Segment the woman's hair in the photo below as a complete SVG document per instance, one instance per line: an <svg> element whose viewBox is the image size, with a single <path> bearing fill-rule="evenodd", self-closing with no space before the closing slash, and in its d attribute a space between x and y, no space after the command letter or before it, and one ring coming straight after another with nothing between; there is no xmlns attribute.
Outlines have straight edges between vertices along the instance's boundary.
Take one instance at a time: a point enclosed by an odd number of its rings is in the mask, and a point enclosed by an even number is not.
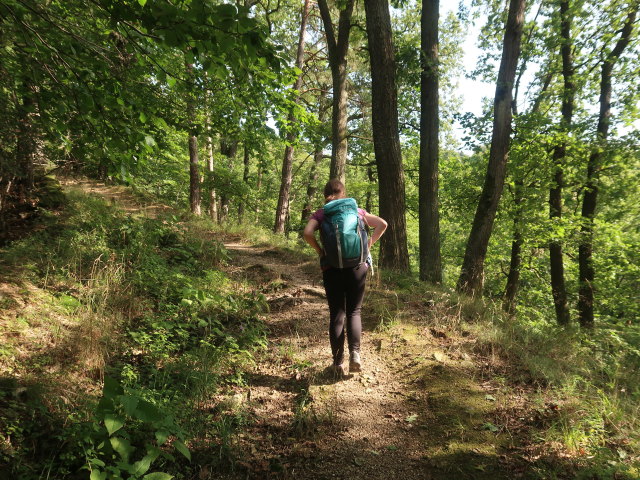
<svg viewBox="0 0 640 480"><path fill-rule="evenodd" d="M325 199L336 199L345 197L346 193L344 184L337 179L332 179L324 186L324 195Z"/></svg>

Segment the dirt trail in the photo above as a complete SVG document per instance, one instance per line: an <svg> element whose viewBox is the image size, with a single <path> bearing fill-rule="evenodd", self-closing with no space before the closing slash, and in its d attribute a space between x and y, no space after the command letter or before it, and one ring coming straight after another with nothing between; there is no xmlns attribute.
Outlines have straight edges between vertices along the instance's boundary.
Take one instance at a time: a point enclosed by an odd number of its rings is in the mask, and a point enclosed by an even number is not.
<svg viewBox="0 0 640 480"><path fill-rule="evenodd" d="M326 368L331 362L328 340L328 312L319 273L309 273L314 265L292 265L276 251L230 243L226 247L233 253L234 263L250 271L261 271L266 278L283 280L285 288L270 298L272 310L267 320L271 335L270 354L261 360L248 383L260 426L251 433L257 441L252 446L253 459L245 459L255 474L264 467L264 474L280 469L292 478L326 479L345 478L388 479L400 474L403 478L429 478L420 473L426 466L420 447L420 438L411 422L403 421L413 414L407 407L398 374L381 356L365 330L362 347L363 373L348 374L343 380L335 379Z"/></svg>
<svg viewBox="0 0 640 480"><path fill-rule="evenodd" d="M327 369L331 362L328 334L328 313L319 269L315 263L292 253L270 247L245 245L237 238L227 238L224 243L231 256L227 272L238 281L247 280L267 297L271 311L264 317L268 330L268 350L258 356L256 365L246 379L246 386L236 388L230 399L251 419L232 442L235 472L223 477L231 479L345 479L482 479L521 478L521 474L508 465L503 448L514 441L494 426L510 401L483 372L481 360L467 353L471 339L453 334L427 318L437 318L438 312L422 315L434 305L417 299L415 318L398 318L407 305L400 305L394 292L368 286L363 309L362 371L337 380ZM82 180L65 180L65 184L109 199L129 212L153 216L169 207L154 205L142 206L124 187L113 187ZM214 459L201 470L200 478L221 478L213 471Z"/></svg>
<svg viewBox="0 0 640 480"><path fill-rule="evenodd" d="M238 443L244 457L240 463L250 474L239 478L357 479L514 478L515 472L507 473L506 456L499 453L505 438L494 430L498 386L484 378L476 361L464 348L469 339L452 337L445 330L407 319L384 327L379 312L387 313L399 307L394 293L379 287L370 287L363 309L362 371L337 381L327 370L331 360L328 338L328 313L319 270L314 262L301 262L285 252L226 241L236 273L263 284L269 293L269 285L278 285L278 291L267 294L272 309L266 319L270 334L269 353L261 357L243 393L247 406L258 420Z"/></svg>

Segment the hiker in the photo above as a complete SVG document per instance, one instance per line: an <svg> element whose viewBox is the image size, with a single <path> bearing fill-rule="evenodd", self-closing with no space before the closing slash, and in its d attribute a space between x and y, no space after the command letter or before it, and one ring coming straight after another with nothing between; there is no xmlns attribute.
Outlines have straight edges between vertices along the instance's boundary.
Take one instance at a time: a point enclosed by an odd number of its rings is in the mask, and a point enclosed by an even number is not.
<svg viewBox="0 0 640 480"><path fill-rule="evenodd" d="M382 235L387 227L387 221L358 207L355 200L346 197L345 186L338 179L331 179L324 188L325 206L312 214L303 232L304 240L311 245L320 257L320 263L323 273L323 281L330 313L329 334L333 358L332 370L338 376L344 375L344 331L345 317L349 352L349 373L361 371L360 349L361 329L361 308L364 296L366 274L371 265L370 248ZM341 214L345 225L358 225L355 229L357 235L339 231L339 221L335 220ZM349 243L346 247L340 242L341 237L355 244L356 258L344 258L341 253L353 247ZM314 234L316 230L321 230L322 248L316 239ZM366 235L365 225L374 229L371 238Z"/></svg>

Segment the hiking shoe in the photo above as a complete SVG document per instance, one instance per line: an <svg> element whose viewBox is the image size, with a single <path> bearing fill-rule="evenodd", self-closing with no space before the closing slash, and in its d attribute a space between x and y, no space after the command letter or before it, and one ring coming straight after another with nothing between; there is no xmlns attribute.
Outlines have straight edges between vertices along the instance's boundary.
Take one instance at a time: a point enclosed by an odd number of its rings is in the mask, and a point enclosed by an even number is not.
<svg viewBox="0 0 640 480"><path fill-rule="evenodd" d="M345 371L344 364L341 364L337 365L333 364L331 367L331 372L333 373L334 377L335 378L342 379L345 375Z"/></svg>
<svg viewBox="0 0 640 480"><path fill-rule="evenodd" d="M361 363L360 356L359 352L355 351L351 351L350 356L349 369L350 373L355 372L360 372L361 370Z"/></svg>

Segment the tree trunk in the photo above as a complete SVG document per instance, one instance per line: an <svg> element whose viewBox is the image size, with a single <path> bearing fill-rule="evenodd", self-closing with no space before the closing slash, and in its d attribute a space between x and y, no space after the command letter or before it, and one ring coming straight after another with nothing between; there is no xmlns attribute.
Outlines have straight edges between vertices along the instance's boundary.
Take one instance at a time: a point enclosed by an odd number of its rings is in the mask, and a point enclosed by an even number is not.
<svg viewBox="0 0 640 480"><path fill-rule="evenodd" d="M582 327L591 328L594 324L594 286L595 272L592 261L593 247L594 220L597 203L600 164L606 145L610 123L612 86L612 73L616 62L628 44L630 40L638 8L638 5L629 13L619 39L612 51L607 56L602 65L600 87L600 108L596 133L596 143L590 155L587 170L587 177L581 213L582 217L581 240L579 247L579 295L578 302L579 322Z"/></svg>
<svg viewBox="0 0 640 480"><path fill-rule="evenodd" d="M332 74L333 96L332 129L332 155L330 169L330 178L336 178L346 185L346 163L348 147L347 142L348 103L347 80L347 56L349 45L349 37L351 26L351 19L355 0L347 0L344 7L340 10L338 24L338 35L336 39L327 0L317 0L323 22L328 50L328 58Z"/></svg>
<svg viewBox="0 0 640 480"><path fill-rule="evenodd" d="M562 0L560 4L561 42L560 50L562 59L563 91L561 112L562 116L561 123L561 139L554 149L553 154L553 160L555 168L553 182L549 194L549 217L553 221L561 222L563 208L564 166L568 141L567 136L570 132L574 107L575 89L574 70L572 54L573 45L571 35L571 18L569 0ZM557 322L561 325L567 325L570 319L565 282L562 241L554 239L549 243L551 284Z"/></svg>
<svg viewBox="0 0 640 480"><path fill-rule="evenodd" d="M256 187L256 194L259 196L262 185L263 169L261 162L260 164L259 162L258 167ZM255 223L259 222L261 208L260 207L260 203L258 200L256 210Z"/></svg>
<svg viewBox="0 0 640 480"><path fill-rule="evenodd" d="M393 48L388 0L365 0L366 20L372 80L372 127L379 184L379 213L388 223L388 232L381 238L380 257L380 266L386 268L405 272L409 271L409 262L406 233L404 176L399 139L397 101L397 93L395 79L395 58Z"/></svg>
<svg viewBox="0 0 640 480"><path fill-rule="evenodd" d="M233 164L237 153L238 145L238 141L233 139L222 138L220 142L220 150L221 154L227 157L227 163L229 171L233 171ZM229 209L230 197L228 193L224 192L221 196L221 203L219 211L219 223L223 223L227 222L229 215Z"/></svg>
<svg viewBox="0 0 640 480"><path fill-rule="evenodd" d="M191 212L196 215L201 215L201 201L200 178L198 160L198 152L197 137L193 132L189 136L189 146L190 168L190 204Z"/></svg>
<svg viewBox="0 0 640 480"><path fill-rule="evenodd" d="M287 219L289 212L290 193L292 180L292 174L293 154L294 150L293 143L297 136L295 132L291 131L286 135L287 144L285 148L282 166L280 188L274 226L274 233L284 233ZM310 5L310 0L305 0L301 18L299 37L296 58L296 67L301 70L304 63L304 48L306 27ZM302 85L302 73L299 74L294 83L293 89L298 92ZM295 116L291 113L288 118L290 128L296 121ZM296 99L296 103L300 102L299 95Z"/></svg>
<svg viewBox="0 0 640 480"><path fill-rule="evenodd" d="M473 295L482 295L484 271L484 262L493 224L504 185L510 140L512 112L511 110L512 92L519 55L524 20L525 0L510 0L508 17L505 32L501 62L497 81L494 108L493 130L487 172L468 241L457 287L458 291Z"/></svg>
<svg viewBox="0 0 640 480"><path fill-rule="evenodd" d="M438 27L439 10L439 0L424 0L421 21L422 64L421 85L420 161L419 182L419 232L420 254L420 280L438 284L442 283L442 268L441 263L438 198L439 181L438 177L439 165L439 35Z"/></svg>
<svg viewBox="0 0 640 480"><path fill-rule="evenodd" d="M367 212L371 212L373 207L373 193L371 188L369 187L366 194L365 208ZM369 182L369 185L374 185L375 183L374 170L371 164L367 168L367 178Z"/></svg>
<svg viewBox="0 0 640 480"><path fill-rule="evenodd" d="M209 207L208 212L210 217L214 222L218 222L218 213L216 193L214 186L214 159L212 138L208 135L206 139L207 163L208 183L210 187L209 190Z"/></svg>
<svg viewBox="0 0 640 480"><path fill-rule="evenodd" d="M318 189L317 187L317 183L319 175L318 169L324 157L321 147L316 146L314 153L314 160L309 173L309 180L306 193L306 201L301 214L301 223L305 223L309 218L313 211L313 201L316 195Z"/></svg>
<svg viewBox="0 0 640 480"><path fill-rule="evenodd" d="M516 308L516 298L519 288L519 282L522 259L521 254L523 239L521 227L523 205L522 207L524 183L520 178L515 183L514 201L515 205L514 224L514 228L511 252L510 266L503 298L503 310L510 315L514 315Z"/></svg>
<svg viewBox="0 0 640 480"><path fill-rule="evenodd" d="M189 81L189 90L187 93L187 119L189 131L188 144L189 149L190 171L190 183L189 187L190 201L190 209L193 214L197 215L201 215L201 189L199 168L197 135L196 122L196 100L194 91L195 82L193 75L193 64L185 63L186 70Z"/></svg>
<svg viewBox="0 0 640 480"><path fill-rule="evenodd" d="M243 181L244 185L248 187L249 170L250 162L250 151L245 142L244 148L243 163ZM238 206L238 219L241 224L244 222L244 217L245 205L247 201L247 197L245 196Z"/></svg>

